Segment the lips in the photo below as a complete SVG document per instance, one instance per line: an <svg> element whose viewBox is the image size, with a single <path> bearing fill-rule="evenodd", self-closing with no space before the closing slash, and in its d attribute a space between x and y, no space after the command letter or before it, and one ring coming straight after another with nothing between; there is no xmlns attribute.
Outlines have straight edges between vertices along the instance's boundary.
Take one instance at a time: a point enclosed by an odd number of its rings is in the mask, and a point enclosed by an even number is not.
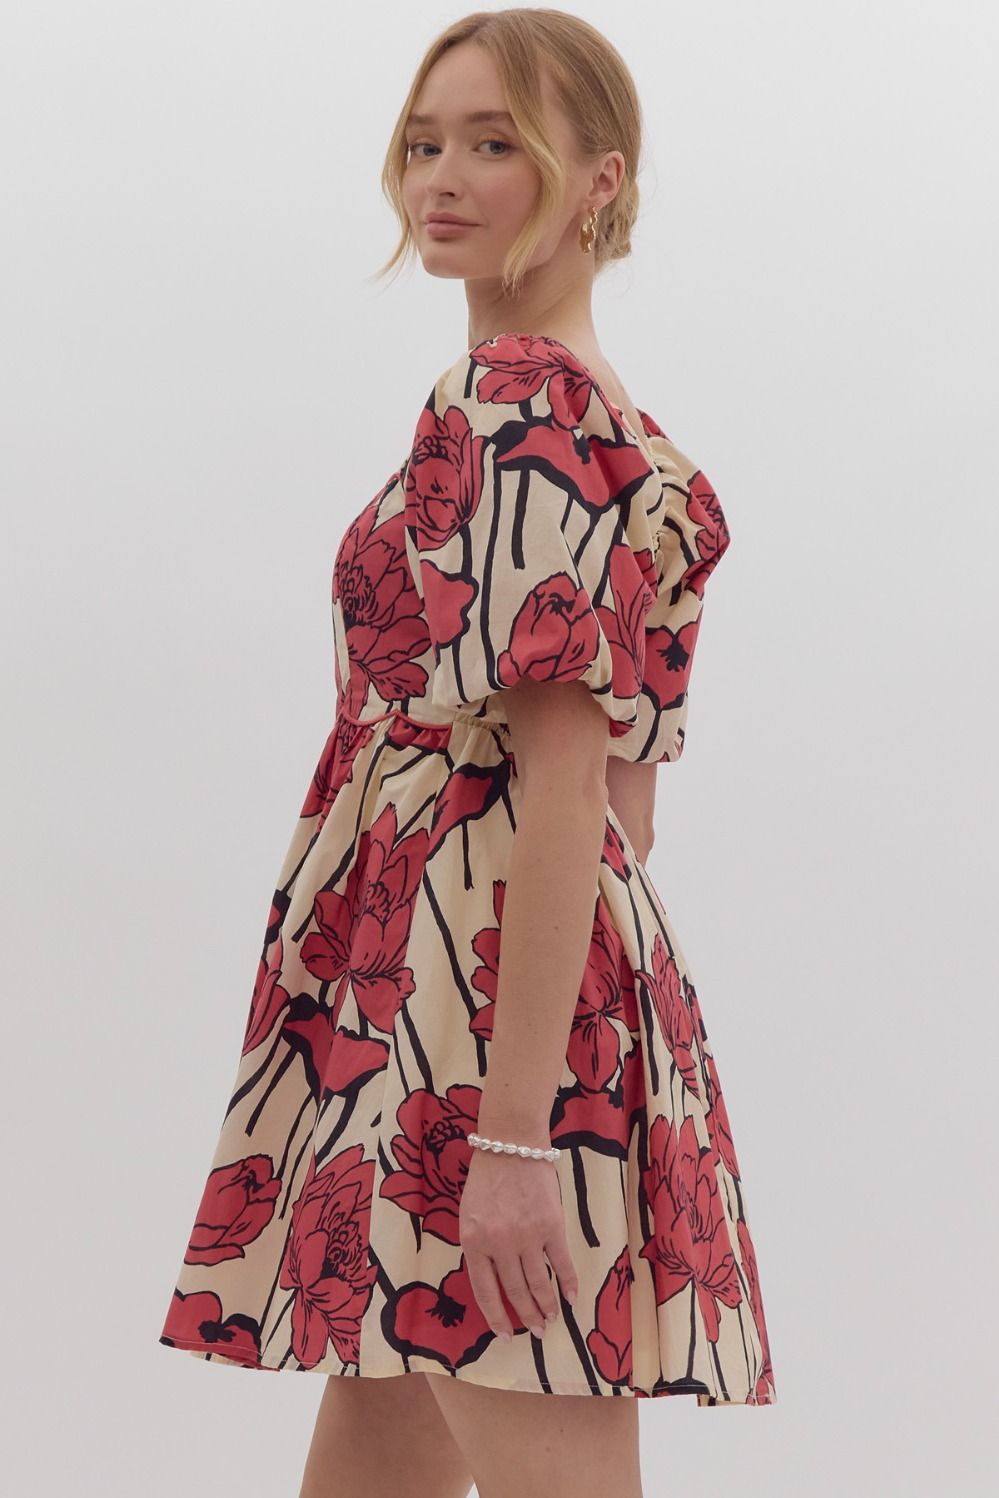
<svg viewBox="0 0 999 1498"><path fill-rule="evenodd" d="M447 224L470 227L475 226L472 222L454 216L442 215L431 215L424 221L428 224Z"/></svg>

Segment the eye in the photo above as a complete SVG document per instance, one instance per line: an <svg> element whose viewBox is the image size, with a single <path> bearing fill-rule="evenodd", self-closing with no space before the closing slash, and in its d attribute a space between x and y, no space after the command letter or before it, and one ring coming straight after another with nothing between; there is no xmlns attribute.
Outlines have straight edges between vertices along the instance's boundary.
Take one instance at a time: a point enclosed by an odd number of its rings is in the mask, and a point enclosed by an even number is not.
<svg viewBox="0 0 999 1498"><path fill-rule="evenodd" d="M425 142L418 142L407 145L407 157L416 157L416 159L429 159L418 154L423 150L435 151L436 147ZM497 138L489 138L479 143L481 145L499 146L503 149L500 153L490 152L486 153L496 156L508 153L513 149L509 143Z"/></svg>

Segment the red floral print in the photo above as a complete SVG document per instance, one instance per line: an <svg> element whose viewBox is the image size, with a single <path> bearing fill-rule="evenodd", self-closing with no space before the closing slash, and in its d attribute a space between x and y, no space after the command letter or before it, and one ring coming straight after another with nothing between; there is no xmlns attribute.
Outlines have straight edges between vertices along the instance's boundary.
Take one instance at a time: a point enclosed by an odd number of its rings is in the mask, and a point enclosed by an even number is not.
<svg viewBox="0 0 999 1498"><path fill-rule="evenodd" d="M523 1162L524 1169L556 1170L580 1296L538 1340L507 1303L513 1342L494 1335L473 1295L460 1233L460 1207L500 1003L504 897L523 797L506 696L522 680L582 683L607 719L607 755L645 764L676 762L686 745L690 682L707 581L730 542L726 519L709 481L648 414L635 432L574 355L554 339L507 333L475 345L437 380L418 416L407 458L347 527L334 555L330 591L336 707L269 901L236 1076L160 1336L163 1344L218 1363L371 1378L426 1371L487 1386L554 1394L695 1397L699 1406L775 1403L773 1366L742 1174L694 979L663 901L612 808L608 810L594 888L593 916L548 1125L557 1162Z"/></svg>

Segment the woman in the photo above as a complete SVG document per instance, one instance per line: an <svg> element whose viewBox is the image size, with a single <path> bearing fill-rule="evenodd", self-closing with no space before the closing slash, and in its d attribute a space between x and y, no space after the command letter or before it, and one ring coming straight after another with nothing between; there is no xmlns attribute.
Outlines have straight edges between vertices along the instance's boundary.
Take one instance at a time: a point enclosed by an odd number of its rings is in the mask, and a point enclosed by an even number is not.
<svg viewBox="0 0 999 1498"><path fill-rule="evenodd" d="M775 1402L759 1283L736 1158L690 969L644 866L651 845L656 767L683 751L689 674L706 579L729 542L723 513L706 478L632 400L599 352L590 310L595 270L627 252L638 197L639 105L622 59L591 26L555 10L512 10L470 17L442 34L420 66L392 144L385 179L429 273L465 281L470 347L433 385L404 462L345 533L333 569L337 711L277 885L232 1098L161 1340L214 1361L328 1373L301 1494L465 1496L475 1480L482 1495L640 1495L636 1398L684 1393L706 1406Z"/></svg>

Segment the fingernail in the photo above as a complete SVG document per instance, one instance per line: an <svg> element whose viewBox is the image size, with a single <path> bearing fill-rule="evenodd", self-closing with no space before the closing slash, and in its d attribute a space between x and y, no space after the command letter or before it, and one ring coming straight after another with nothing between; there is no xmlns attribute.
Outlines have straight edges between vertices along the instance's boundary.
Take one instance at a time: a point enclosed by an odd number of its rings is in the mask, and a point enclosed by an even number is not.
<svg viewBox="0 0 999 1498"><path fill-rule="evenodd" d="M538 1337L542 1337L544 1329L542 1325L532 1325L531 1328L532 1334Z"/></svg>
<svg viewBox="0 0 999 1498"><path fill-rule="evenodd" d="M549 1324L555 1321L558 1315L557 1311L552 1311L546 1314L546 1318Z"/></svg>
<svg viewBox="0 0 999 1498"><path fill-rule="evenodd" d="M512 1341L512 1333L509 1331L501 1329L498 1334L506 1343Z"/></svg>
<svg viewBox="0 0 999 1498"><path fill-rule="evenodd" d="M577 1297L577 1290L572 1290L566 1294L565 1298L570 1305L574 1305Z"/></svg>

